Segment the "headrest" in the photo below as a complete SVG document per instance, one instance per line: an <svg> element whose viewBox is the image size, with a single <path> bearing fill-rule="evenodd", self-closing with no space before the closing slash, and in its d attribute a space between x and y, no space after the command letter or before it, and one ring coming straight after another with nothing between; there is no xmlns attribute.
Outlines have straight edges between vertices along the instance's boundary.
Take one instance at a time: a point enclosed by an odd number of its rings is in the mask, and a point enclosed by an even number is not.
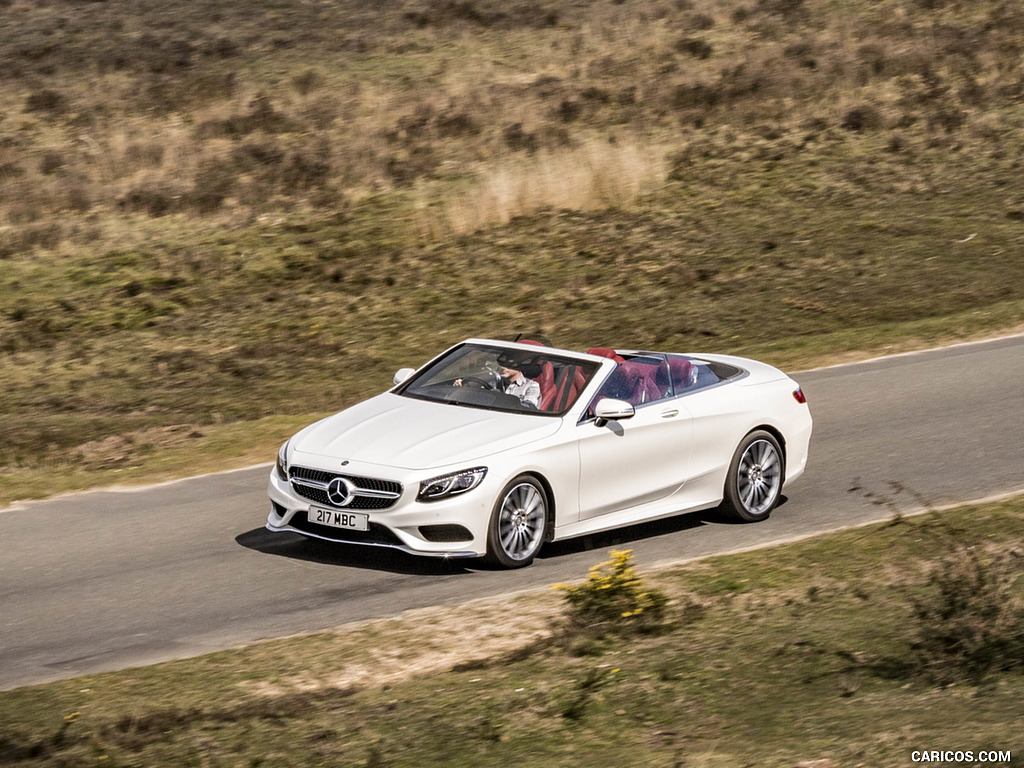
<svg viewBox="0 0 1024 768"><path fill-rule="evenodd" d="M620 364L619 369L627 379L634 384L641 379L648 378L651 374L656 372L656 368L648 364L638 363L634 361L626 361Z"/></svg>
<svg viewBox="0 0 1024 768"><path fill-rule="evenodd" d="M531 379L538 379L543 373L545 364L540 361L536 358L529 361L524 361L521 365L520 369L524 376Z"/></svg>
<svg viewBox="0 0 1024 768"><path fill-rule="evenodd" d="M594 347L587 350L587 354L595 355L611 359L618 363L624 362L624 358L615 353L615 351L611 349Z"/></svg>
<svg viewBox="0 0 1024 768"><path fill-rule="evenodd" d="M497 363L501 366L518 370L520 370L526 358L523 356L516 355L513 351L506 351L499 354L497 358Z"/></svg>

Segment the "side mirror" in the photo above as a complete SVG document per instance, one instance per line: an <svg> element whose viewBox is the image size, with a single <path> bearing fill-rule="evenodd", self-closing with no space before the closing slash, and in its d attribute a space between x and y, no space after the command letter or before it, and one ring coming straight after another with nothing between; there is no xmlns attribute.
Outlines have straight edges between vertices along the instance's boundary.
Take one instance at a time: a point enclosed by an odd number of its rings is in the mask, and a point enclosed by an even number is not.
<svg viewBox="0 0 1024 768"><path fill-rule="evenodd" d="M596 426L602 427L609 421L617 421L632 418L635 414L635 409L630 403L620 400L608 398L600 401L595 408Z"/></svg>
<svg viewBox="0 0 1024 768"><path fill-rule="evenodd" d="M394 376L393 381L394 385L399 385L408 379L416 370L412 368L403 368L398 370Z"/></svg>

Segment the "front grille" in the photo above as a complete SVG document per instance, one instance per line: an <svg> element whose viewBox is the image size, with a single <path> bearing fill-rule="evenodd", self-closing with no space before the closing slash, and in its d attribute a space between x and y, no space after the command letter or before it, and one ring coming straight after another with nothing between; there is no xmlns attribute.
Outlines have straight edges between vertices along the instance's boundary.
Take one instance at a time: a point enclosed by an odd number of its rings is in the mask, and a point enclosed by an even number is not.
<svg viewBox="0 0 1024 768"><path fill-rule="evenodd" d="M299 531L313 534L328 539L340 542L365 543L402 546L402 541L385 526L370 522L368 531L341 529L309 522L302 513L297 513L290 522L291 527Z"/></svg>
<svg viewBox="0 0 1024 768"><path fill-rule="evenodd" d="M391 499L354 496L351 502L345 506L345 509L374 510L387 509L394 505L398 499ZM325 490L302 485L294 482L293 489L299 495L314 502L332 507L336 506L331 503Z"/></svg>
<svg viewBox="0 0 1024 768"><path fill-rule="evenodd" d="M334 478L341 477L349 481L358 489L399 494L404 490L402 484L398 482L357 476L298 466L290 467L289 475L292 480L292 487L297 494L316 503L334 506L329 500L326 490L301 484L303 479L324 484L330 483ZM350 503L346 505L346 509L363 510L379 510L391 508L398 499L354 495Z"/></svg>
<svg viewBox="0 0 1024 768"><path fill-rule="evenodd" d="M353 483L357 487L377 491L386 491L400 494L403 489L402 484L398 482L355 476L297 466L290 468L289 476L294 479L308 479L326 484L337 477L342 477Z"/></svg>

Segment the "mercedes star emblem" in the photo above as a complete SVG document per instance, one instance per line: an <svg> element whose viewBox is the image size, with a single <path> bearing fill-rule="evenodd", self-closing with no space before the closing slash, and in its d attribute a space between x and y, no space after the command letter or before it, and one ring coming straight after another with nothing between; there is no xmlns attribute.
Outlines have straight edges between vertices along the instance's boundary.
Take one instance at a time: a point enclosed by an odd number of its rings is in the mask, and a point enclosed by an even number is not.
<svg viewBox="0 0 1024 768"><path fill-rule="evenodd" d="M346 506L352 499L354 488L351 482L342 477L337 477L330 481L327 489L327 493L329 501L336 506Z"/></svg>

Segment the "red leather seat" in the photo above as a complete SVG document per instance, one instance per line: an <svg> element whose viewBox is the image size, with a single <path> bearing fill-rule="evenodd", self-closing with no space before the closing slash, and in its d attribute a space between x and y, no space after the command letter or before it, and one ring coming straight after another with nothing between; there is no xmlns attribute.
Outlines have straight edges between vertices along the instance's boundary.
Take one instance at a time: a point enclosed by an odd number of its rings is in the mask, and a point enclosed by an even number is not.
<svg viewBox="0 0 1024 768"><path fill-rule="evenodd" d="M586 380L584 375L578 366L572 365L566 365L561 368L555 376L554 387L551 400L548 407L543 410L561 411L574 401L585 384Z"/></svg>
<svg viewBox="0 0 1024 768"><path fill-rule="evenodd" d="M624 378L626 394L625 399L633 405L640 405L647 402L660 399L662 395L661 389L655 384L654 377L656 366L630 361L625 361L619 365L617 371L621 371Z"/></svg>
<svg viewBox="0 0 1024 768"><path fill-rule="evenodd" d="M533 359L529 364L523 366L523 374L532 379L538 383L541 393L538 409L544 411L552 410L552 406L558 395L553 364L542 360L538 357ZM547 346L540 342L531 340L520 340L519 343L542 347Z"/></svg>
<svg viewBox="0 0 1024 768"><path fill-rule="evenodd" d="M691 387L696 383L697 371L696 367L687 360L680 358L668 357L668 363L674 391L677 394Z"/></svg>
<svg viewBox="0 0 1024 768"><path fill-rule="evenodd" d="M608 358L613 360L617 363L621 363L624 362L624 358L616 354L614 350L605 348L595 348L587 349L587 354L595 355Z"/></svg>

